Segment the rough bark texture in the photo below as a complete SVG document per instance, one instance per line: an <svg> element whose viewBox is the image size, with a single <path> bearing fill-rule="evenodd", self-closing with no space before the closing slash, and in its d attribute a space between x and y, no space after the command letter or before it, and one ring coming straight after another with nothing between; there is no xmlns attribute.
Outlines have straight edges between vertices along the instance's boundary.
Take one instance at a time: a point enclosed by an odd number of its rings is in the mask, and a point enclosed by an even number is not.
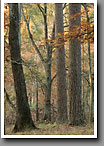
<svg viewBox="0 0 104 146"><path fill-rule="evenodd" d="M83 124L83 116L81 102L81 46L80 41L76 38L69 41L69 99L70 103L69 110L70 124L73 125L79 125ZM72 18L70 20L70 15L77 14L75 13L80 13L81 11L81 4L71 3L73 4L69 4L69 26L72 27L74 26L72 25L76 25L79 26L80 24L81 18L80 14L79 16L78 14L76 19Z"/></svg>
<svg viewBox="0 0 104 146"><path fill-rule="evenodd" d="M16 110L17 114L16 117L16 121L14 129L15 132L24 130L28 128L36 128L32 120L32 119L28 102L27 92L26 90L25 79L24 77L22 65L20 52L19 37L19 19L18 4L9 4L10 12L10 20L9 37L9 43L10 47L11 61L13 75L14 81L15 90L16 94Z"/></svg>
<svg viewBox="0 0 104 146"><path fill-rule="evenodd" d="M56 56L56 71L57 77L56 75L57 83L57 90L58 106L58 117L57 117L59 122L65 122L67 119L67 101L66 86L66 78L65 63L65 55L64 44L63 46L62 42L64 38L61 35L61 41L59 40L57 35L59 34L57 33L62 33L64 32L63 19L63 8L61 3L56 3L55 6L55 26L57 41Z"/></svg>

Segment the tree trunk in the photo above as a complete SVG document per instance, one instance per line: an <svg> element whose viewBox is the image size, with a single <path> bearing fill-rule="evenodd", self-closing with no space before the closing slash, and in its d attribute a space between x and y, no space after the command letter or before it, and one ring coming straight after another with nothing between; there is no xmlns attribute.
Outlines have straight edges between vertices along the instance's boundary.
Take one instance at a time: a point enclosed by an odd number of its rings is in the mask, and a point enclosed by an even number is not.
<svg viewBox="0 0 104 146"><path fill-rule="evenodd" d="M94 92L93 81L92 72L91 61L90 48L90 39L88 39L88 52L89 66L89 73L90 87L91 85L90 90L90 122L93 122L94 120ZM86 11L87 23L91 22L90 21L89 14L88 16L87 8L86 4L83 4L84 7Z"/></svg>
<svg viewBox="0 0 104 146"><path fill-rule="evenodd" d="M16 94L16 113L17 111L16 117L16 121L14 129L14 132L21 131L22 131L28 128L36 128L32 120L32 116L31 115L29 106L28 101L27 93L26 88L24 75L23 70L22 64L20 51L19 38L19 34L20 30L19 25L19 19L18 4L9 4L10 11L10 19L9 36L9 42L10 48L11 62L13 75L14 81L15 90Z"/></svg>
<svg viewBox="0 0 104 146"><path fill-rule="evenodd" d="M62 34L64 32L63 17L63 10L62 3L55 3L55 24L56 36L57 40L56 55L56 71L57 77L56 75L57 83L57 91L58 107L58 113L57 117L58 122L63 122L67 121L67 102L66 85L66 79L65 62L65 55L64 44L62 43L64 40L63 36L61 34L61 41L60 40L59 36L58 38L58 33L61 33Z"/></svg>
<svg viewBox="0 0 104 146"><path fill-rule="evenodd" d="M81 102L81 44L79 40L77 39L79 38L74 38L76 39L71 39L69 42L69 97L70 105L69 110L70 124L73 125L79 125L83 124L84 120L83 121L83 116ZM81 4L71 3L73 4L69 4L69 15L70 15L72 15L78 13L82 12L81 11ZM72 18L70 18L70 16L69 17L69 27L73 29L74 24L75 25L79 26L81 22L81 16L79 15L78 14L76 19Z"/></svg>
<svg viewBox="0 0 104 146"><path fill-rule="evenodd" d="M51 64L46 64L45 68L46 74L46 84L45 97L45 101L44 114L44 120L51 121Z"/></svg>
<svg viewBox="0 0 104 146"><path fill-rule="evenodd" d="M45 65L46 79L46 86L45 95L45 99L44 114L44 120L49 121L51 121L51 64L52 52L50 48L50 47L46 41L46 45L45 43L47 52L47 57ZM44 26L45 36L45 40L48 39L48 32L47 17L47 5L48 4L44 3L44 16L43 14L44 20Z"/></svg>
<svg viewBox="0 0 104 146"><path fill-rule="evenodd" d="M18 7L19 15L19 25L21 22L21 13L22 7L21 3L18 3ZM19 29L19 33L18 38L19 36L19 43L21 49L21 29Z"/></svg>
<svg viewBox="0 0 104 146"><path fill-rule="evenodd" d="M32 33L31 33L29 28L29 24L24 14L24 10L23 12L23 16L27 26L28 33L32 42L33 45L37 53L45 68L46 77L46 81L45 85L42 81L42 80L39 79L39 77L36 77L42 86L44 84L45 86L44 85L45 95L45 99L44 114L43 119L49 121L51 120L51 81L52 83L51 78L51 64L52 54L52 50L51 46L48 45L48 43L46 43L47 57L45 60L41 53L34 40L33 39ZM41 8L39 4L38 6L39 8L42 13L44 20L44 27L45 35L45 39L48 39L48 33L47 18L47 5L45 2L44 7L44 9ZM55 28L54 26L53 28L51 41L54 37L55 33L54 34Z"/></svg>
<svg viewBox="0 0 104 146"><path fill-rule="evenodd" d="M85 87L84 74L84 64L85 66L84 61L84 43L82 46L83 50L82 51L83 55L82 53L83 58L82 67L82 73L83 71L82 76L82 103L83 115L84 119L86 119L85 112Z"/></svg>
<svg viewBox="0 0 104 146"><path fill-rule="evenodd" d="M36 121L40 120L39 119L39 118L38 105L38 82L36 80Z"/></svg>

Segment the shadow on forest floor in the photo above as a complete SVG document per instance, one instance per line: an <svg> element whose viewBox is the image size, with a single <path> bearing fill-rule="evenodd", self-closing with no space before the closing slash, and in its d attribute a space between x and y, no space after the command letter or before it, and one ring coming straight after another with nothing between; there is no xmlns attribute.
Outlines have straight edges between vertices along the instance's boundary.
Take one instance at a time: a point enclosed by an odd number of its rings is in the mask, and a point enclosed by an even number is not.
<svg viewBox="0 0 104 146"><path fill-rule="evenodd" d="M50 123L48 124L43 123L39 124L39 123L35 125L40 129L36 130L32 130L30 131L28 130L24 132L20 132L14 133L12 132L13 128L14 125L10 125L6 126L6 135L94 135L94 127L93 125L89 126L90 125L84 126L70 126L67 124L55 124L57 123L51 124Z"/></svg>

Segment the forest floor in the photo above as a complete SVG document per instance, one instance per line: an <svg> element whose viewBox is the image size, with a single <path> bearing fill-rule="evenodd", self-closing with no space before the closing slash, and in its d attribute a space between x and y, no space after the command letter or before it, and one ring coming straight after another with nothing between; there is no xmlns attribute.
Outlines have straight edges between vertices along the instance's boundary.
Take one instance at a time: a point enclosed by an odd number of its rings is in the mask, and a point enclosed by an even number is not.
<svg viewBox="0 0 104 146"><path fill-rule="evenodd" d="M93 125L89 126L90 125L84 126L71 126L67 124L62 124L52 123L54 124L48 123L49 124L41 123L37 123L36 126L40 129L36 130L30 130L30 131L28 130L24 132L20 132L14 133L12 132L14 125L10 125L6 126L6 135L94 135L94 127Z"/></svg>

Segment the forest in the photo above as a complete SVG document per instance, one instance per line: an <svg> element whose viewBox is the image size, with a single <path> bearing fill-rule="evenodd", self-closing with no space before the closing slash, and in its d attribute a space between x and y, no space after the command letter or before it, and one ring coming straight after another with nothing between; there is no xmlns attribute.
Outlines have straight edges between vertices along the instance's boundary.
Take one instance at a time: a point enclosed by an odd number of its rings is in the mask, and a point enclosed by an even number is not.
<svg viewBox="0 0 104 146"><path fill-rule="evenodd" d="M92 3L5 3L4 6L4 135L94 135L94 4Z"/></svg>

